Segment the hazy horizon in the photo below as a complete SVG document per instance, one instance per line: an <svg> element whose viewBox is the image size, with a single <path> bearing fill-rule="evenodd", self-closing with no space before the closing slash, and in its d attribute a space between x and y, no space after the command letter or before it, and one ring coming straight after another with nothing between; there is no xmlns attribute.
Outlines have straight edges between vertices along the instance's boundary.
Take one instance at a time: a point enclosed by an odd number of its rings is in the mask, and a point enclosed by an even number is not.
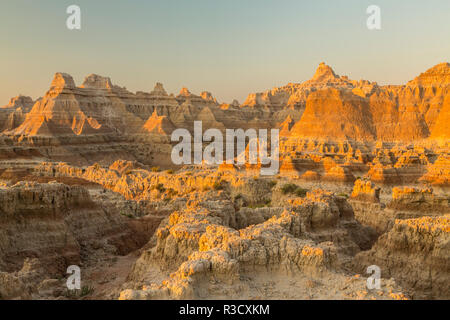
<svg viewBox="0 0 450 320"><path fill-rule="evenodd" d="M257 0L223 2L202 0L180 1L171 0L161 1L110 2L104 1L89 2L85 0L52 2L47 0L36 2L19 0L0 2L0 38L2 45L0 52L0 65L3 72L0 81L0 105L6 104L11 97L21 94L30 96L35 99L45 94L56 71L72 74L77 85L81 84L86 75L94 73L110 77L114 84L127 87L129 91L151 91L156 82L162 82L167 92L177 94L184 85L194 94L209 90L220 102L230 102L237 98L241 104L249 93L262 91L291 82L301 82L311 78L319 63L323 61L332 67L336 73L356 80L364 79L384 84L404 84L436 64L449 61L450 45L446 40L450 32L450 2L442 0L428 1L363 1L349 0L338 3L327 1L307 3L292 0L282 1ZM366 8L373 3L381 7L382 30L371 31L366 28ZM71 30L66 29L66 7L74 3L81 7L82 30Z"/></svg>

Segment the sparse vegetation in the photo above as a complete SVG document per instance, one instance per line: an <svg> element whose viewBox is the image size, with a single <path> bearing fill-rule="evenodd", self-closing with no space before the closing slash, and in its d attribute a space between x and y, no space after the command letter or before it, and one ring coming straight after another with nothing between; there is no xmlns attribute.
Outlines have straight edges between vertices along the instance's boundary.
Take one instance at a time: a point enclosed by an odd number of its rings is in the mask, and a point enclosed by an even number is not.
<svg viewBox="0 0 450 320"><path fill-rule="evenodd" d="M251 208L253 209L265 207L265 205L261 203L257 204L251 204L246 207Z"/></svg>
<svg viewBox="0 0 450 320"><path fill-rule="evenodd" d="M135 218L134 217L131 213L124 211L126 210L121 210L120 213L120 215L127 217L131 219Z"/></svg>
<svg viewBox="0 0 450 320"><path fill-rule="evenodd" d="M94 291L94 289L92 286L84 285L81 289L77 289L71 290L67 289L65 293L65 296L70 299L76 299L84 297L91 295Z"/></svg>
<svg viewBox="0 0 450 320"><path fill-rule="evenodd" d="M274 180L271 180L269 183L270 188L272 188L276 186L278 182Z"/></svg>
<svg viewBox="0 0 450 320"><path fill-rule="evenodd" d="M86 285L81 288L80 298L81 297L82 297L90 295L94 292L94 288L90 286L86 286Z"/></svg>
<svg viewBox="0 0 450 320"><path fill-rule="evenodd" d="M270 207L271 203L271 199L266 199L261 203L251 204L246 207L250 208L254 208L253 209L257 208Z"/></svg>
<svg viewBox="0 0 450 320"><path fill-rule="evenodd" d="M178 194L178 192L172 188L168 188L170 189L167 189L168 194L170 197L174 196Z"/></svg>
<svg viewBox="0 0 450 320"><path fill-rule="evenodd" d="M223 190L224 188L223 181L218 182L217 180L215 183L214 181L213 188L215 190Z"/></svg>
<svg viewBox="0 0 450 320"><path fill-rule="evenodd" d="M160 167L152 167L151 170L153 172L160 172Z"/></svg>
<svg viewBox="0 0 450 320"><path fill-rule="evenodd" d="M297 185L293 184L286 184L281 187L281 189L282 193L286 195L286 194L290 194L294 193L297 188Z"/></svg>
<svg viewBox="0 0 450 320"><path fill-rule="evenodd" d="M305 197L308 191L309 191L308 189L304 189L300 187L295 184L286 184L281 187L281 192L285 195L290 194L294 194L299 197Z"/></svg>
<svg viewBox="0 0 450 320"><path fill-rule="evenodd" d="M168 172L166 173L170 174L174 174L174 170L170 169L166 171Z"/></svg>
<svg viewBox="0 0 450 320"><path fill-rule="evenodd" d="M152 190L157 190L162 193L165 192L166 189L165 189L163 184L162 183L158 183L160 184L153 185L149 188Z"/></svg>
<svg viewBox="0 0 450 320"><path fill-rule="evenodd" d="M300 187L298 187L295 192L295 194L299 197L303 197L301 198L305 197L308 191L307 189L304 189Z"/></svg>

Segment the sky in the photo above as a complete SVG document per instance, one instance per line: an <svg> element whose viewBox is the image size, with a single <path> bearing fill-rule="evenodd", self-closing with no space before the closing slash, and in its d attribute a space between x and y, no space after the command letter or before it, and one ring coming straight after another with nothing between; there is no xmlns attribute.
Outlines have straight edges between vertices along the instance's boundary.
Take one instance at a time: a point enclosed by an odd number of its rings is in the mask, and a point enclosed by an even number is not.
<svg viewBox="0 0 450 320"><path fill-rule="evenodd" d="M85 76L92 73L110 77L113 83L125 87L131 91L151 91L156 82L162 82L167 91L177 94L184 85L194 94L209 90L220 102L230 102L236 98L242 103L249 93L262 91L291 82L301 82L311 78L319 63L323 61L332 66L336 73L358 80L365 79L383 84L403 84L435 65L450 60L450 0L320 0L312 1L290 0L108 0L0 0L0 105L6 104L11 97L21 94L30 96L35 99L46 94L55 72L66 72L73 76L77 85L81 85ZM66 27L67 7L74 4L81 8L81 30L70 30ZM381 10L381 30L369 30L365 24L369 15L365 12L369 5L378 5Z"/></svg>

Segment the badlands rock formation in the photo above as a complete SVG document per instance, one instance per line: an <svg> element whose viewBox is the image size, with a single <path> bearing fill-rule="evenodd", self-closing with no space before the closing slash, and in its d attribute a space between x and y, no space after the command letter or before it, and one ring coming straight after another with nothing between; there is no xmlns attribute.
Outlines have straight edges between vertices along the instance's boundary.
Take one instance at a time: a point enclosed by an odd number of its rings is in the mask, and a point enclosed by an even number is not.
<svg viewBox="0 0 450 320"><path fill-rule="evenodd" d="M18 97L11 98L8 104L4 106L0 107L0 131L12 130L19 126L25 120L25 116L31 109L34 103L32 98L24 96L16 96Z"/></svg>
<svg viewBox="0 0 450 320"><path fill-rule="evenodd" d="M450 214L436 217L423 217L415 219L396 220L392 229L380 237L376 244L371 250L358 254L355 259L355 263L363 270L369 261L379 266L389 274L385 276L393 276L406 287L414 289L413 297L421 299L450 299L450 292L448 287L450 271L450 243L449 239L450 225Z"/></svg>
<svg viewBox="0 0 450 320"><path fill-rule="evenodd" d="M310 80L252 94L244 102L220 103L208 90L197 94L184 87L178 94L168 94L160 82L147 92L132 92L113 83L110 78L94 74L88 75L79 87L67 73L56 73L48 91L35 101L31 97L17 96L0 110L0 299L227 299L231 298L296 299L400 299L407 298L448 299L450 243L449 216L450 138L450 66L447 62L436 65L404 85L381 85L365 80L356 81L335 73L330 66L322 62ZM177 127L193 131L193 121L202 121L203 129L280 129L280 173L270 177L260 176L261 164L173 165L171 134ZM83 269L83 291L69 291L65 285L67 266L77 264ZM380 266L382 287L375 290L366 288L369 265Z"/></svg>
<svg viewBox="0 0 450 320"><path fill-rule="evenodd" d="M32 182L21 182L12 186L0 188L0 237L1 241L0 250L0 267L4 278L11 277L29 285L24 292L16 292L19 296L29 291L36 294L39 282L52 277L60 277L65 275L67 266L72 265L81 265L83 256L90 255L94 256L99 249L123 255L137 249L145 243L146 234L137 232L129 223L126 218L122 217L116 208L105 206L92 200L87 190L80 186L70 186L54 182L43 184ZM19 297L10 293L0 285L0 293L3 298L14 298ZM26 265L30 263L30 259L34 259L27 274L22 274ZM28 273L35 273L34 278L27 282Z"/></svg>
<svg viewBox="0 0 450 320"><path fill-rule="evenodd" d="M143 253L136 263L124 287L132 287L121 292L120 299L244 298L272 298L276 297L293 298L321 298L328 289L332 298L390 298L390 292L382 291L370 293L364 290L363 279L350 277L343 272L347 255L351 255L360 250L359 244L365 241L364 227L355 222L351 212L344 202L336 201L330 193L317 190L302 201L294 200L284 207L253 209L242 209L236 212L227 198L221 200L189 201L185 210L172 213L163 223L152 240L155 246ZM303 287L307 283L316 290L310 290ZM159 283L154 283L158 276L164 279ZM258 289L267 282L267 290ZM324 284L329 279L333 279L331 283ZM166 271L174 271L169 276Z"/></svg>

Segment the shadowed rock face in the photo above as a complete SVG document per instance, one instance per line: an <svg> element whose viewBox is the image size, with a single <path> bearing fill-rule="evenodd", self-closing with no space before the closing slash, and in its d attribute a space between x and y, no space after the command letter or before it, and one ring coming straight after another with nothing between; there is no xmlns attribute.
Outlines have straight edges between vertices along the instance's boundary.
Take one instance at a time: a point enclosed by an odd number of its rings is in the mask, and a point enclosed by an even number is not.
<svg viewBox="0 0 450 320"><path fill-rule="evenodd" d="M450 223L450 215L446 215L438 217L425 217L414 219L396 220L393 228L382 236L371 250L360 253L355 257L355 262L361 269L369 263L373 263L381 267L386 277L394 277L405 287L413 290L415 298L424 299L449 299L450 291L448 286L450 273L450 245L449 241Z"/></svg>
<svg viewBox="0 0 450 320"><path fill-rule="evenodd" d="M16 271L22 268L25 258L38 258L47 275L60 275L65 273L67 266L74 264L80 264L81 257L94 247L101 245L120 254L125 254L137 248L142 240L127 224L126 220L117 212L105 211L100 204L93 201L86 189L78 186L69 186L57 183L43 184L21 182L11 187L0 189L0 236L2 240L0 246L0 254L1 270Z"/></svg>
<svg viewBox="0 0 450 320"><path fill-rule="evenodd" d="M7 105L0 107L0 132L14 129L18 127L25 119L26 114L30 111L34 103L31 97L23 96L21 95L10 99Z"/></svg>

